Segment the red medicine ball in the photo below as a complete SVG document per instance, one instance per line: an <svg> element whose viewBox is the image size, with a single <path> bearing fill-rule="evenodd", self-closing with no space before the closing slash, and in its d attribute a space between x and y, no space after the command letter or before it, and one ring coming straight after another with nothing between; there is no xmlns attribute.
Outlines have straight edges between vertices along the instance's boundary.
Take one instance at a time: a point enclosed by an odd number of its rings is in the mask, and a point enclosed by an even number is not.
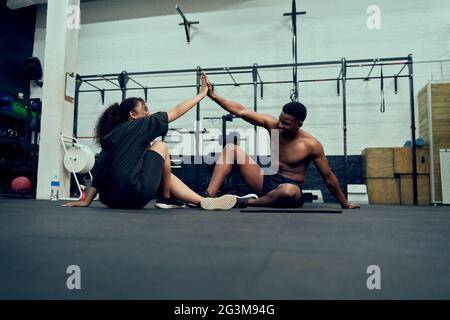
<svg viewBox="0 0 450 320"><path fill-rule="evenodd" d="M11 187L14 192L25 193L30 191L31 189L31 182L27 177L21 176L20 177L16 177L13 181L12 180Z"/></svg>

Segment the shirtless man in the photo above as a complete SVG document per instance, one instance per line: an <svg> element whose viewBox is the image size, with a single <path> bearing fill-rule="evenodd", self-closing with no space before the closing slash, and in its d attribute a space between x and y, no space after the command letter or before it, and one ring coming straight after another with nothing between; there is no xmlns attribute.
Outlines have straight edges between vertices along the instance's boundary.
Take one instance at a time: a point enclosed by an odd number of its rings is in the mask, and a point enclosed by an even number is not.
<svg viewBox="0 0 450 320"><path fill-rule="evenodd" d="M215 94L208 80L208 96L227 111L253 125L264 127L272 138L271 130L279 129L279 171L274 175L263 175L262 170L252 158L236 145L232 144L226 145L215 166L210 183L205 193L206 197L214 197L226 178L232 171L233 164L237 164L241 175L246 184L257 193L259 197L248 197L239 199L237 206L243 207L248 206L298 207L303 205L302 192L302 186L304 182L306 170L312 160L319 171L325 184L343 208L350 209L359 208L359 205L348 202L340 187L339 182L329 166L322 145L318 140L301 128L306 117L307 112L305 106L298 102L287 103L283 108L278 119L268 115L257 113L236 102L226 99Z"/></svg>

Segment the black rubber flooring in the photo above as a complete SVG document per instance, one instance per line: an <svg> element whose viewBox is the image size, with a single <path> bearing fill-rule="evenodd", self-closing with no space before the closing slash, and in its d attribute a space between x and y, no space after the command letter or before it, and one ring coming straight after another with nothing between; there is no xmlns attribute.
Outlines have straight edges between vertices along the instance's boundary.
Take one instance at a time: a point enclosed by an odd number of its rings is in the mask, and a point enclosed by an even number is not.
<svg viewBox="0 0 450 320"><path fill-rule="evenodd" d="M274 212L206 211L194 209L160 210L151 205L140 211L107 209L97 202L89 208L67 208L56 202L34 200L0 199L0 299L450 299L450 207L383 206L365 205L359 210L344 210L342 214ZM69 275L65 271L70 264L81 268L81 290L68 290L66 284ZM368 290L367 285L367 268L371 265L378 265L381 271L381 290ZM339 208L332 204L322 206L307 204L306 208Z"/></svg>

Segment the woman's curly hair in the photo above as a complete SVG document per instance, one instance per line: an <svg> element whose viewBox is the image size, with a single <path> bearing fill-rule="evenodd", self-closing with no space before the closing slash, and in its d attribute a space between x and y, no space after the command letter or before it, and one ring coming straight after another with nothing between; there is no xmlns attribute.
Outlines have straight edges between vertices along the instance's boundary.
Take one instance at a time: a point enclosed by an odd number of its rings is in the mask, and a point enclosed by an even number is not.
<svg viewBox="0 0 450 320"><path fill-rule="evenodd" d="M101 145L101 140L120 124L128 121L128 116L130 111L135 109L138 103L146 103L142 98L131 97L124 100L119 104L115 103L111 105L102 113L97 121L94 132L95 140L98 145Z"/></svg>

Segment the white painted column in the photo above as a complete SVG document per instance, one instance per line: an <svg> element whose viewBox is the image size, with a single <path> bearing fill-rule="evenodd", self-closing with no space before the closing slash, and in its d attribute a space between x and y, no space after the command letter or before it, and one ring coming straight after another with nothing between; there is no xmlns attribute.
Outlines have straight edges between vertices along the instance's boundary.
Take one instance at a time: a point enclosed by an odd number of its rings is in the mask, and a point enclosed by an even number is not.
<svg viewBox="0 0 450 320"><path fill-rule="evenodd" d="M65 99L65 89L66 73L76 73L76 67L78 39L77 13L79 15L79 0L48 0L47 12L44 70L43 79L42 111L37 184L37 199L50 199L50 183L53 176L57 174L60 181L59 197L69 197L70 175L65 169L63 164L64 152L60 140L60 134L72 136L73 126L74 104Z"/></svg>

